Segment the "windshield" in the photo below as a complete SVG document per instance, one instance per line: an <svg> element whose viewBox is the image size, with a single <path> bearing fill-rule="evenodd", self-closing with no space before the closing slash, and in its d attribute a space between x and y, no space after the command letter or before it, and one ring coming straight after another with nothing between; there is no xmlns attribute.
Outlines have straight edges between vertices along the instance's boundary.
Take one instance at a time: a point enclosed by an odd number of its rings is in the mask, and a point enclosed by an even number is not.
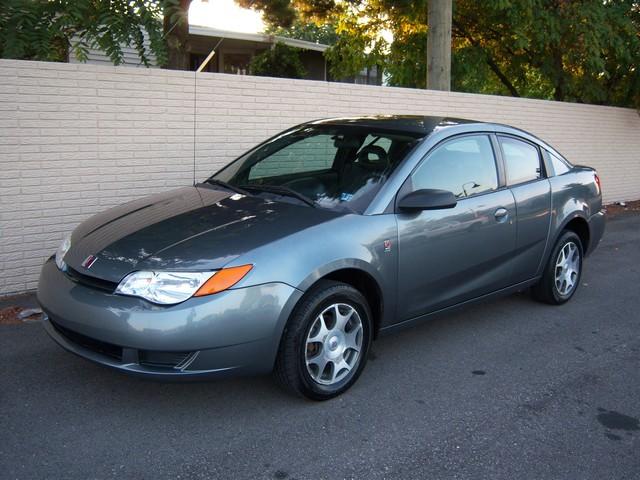
<svg viewBox="0 0 640 480"><path fill-rule="evenodd" d="M223 182L237 188L241 188L254 195L277 196L292 202L309 204L320 207L362 213L366 208L389 175L424 135L397 131L379 131L372 128L353 125L305 125L277 136L244 155L214 175L212 179Z"/></svg>

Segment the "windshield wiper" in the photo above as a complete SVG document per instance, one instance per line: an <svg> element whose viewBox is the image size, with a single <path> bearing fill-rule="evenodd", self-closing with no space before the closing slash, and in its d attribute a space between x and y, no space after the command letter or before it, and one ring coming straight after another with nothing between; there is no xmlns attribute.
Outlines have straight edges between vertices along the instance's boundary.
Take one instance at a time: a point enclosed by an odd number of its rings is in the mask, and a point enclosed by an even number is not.
<svg viewBox="0 0 640 480"><path fill-rule="evenodd" d="M221 186L227 189L243 195L249 195L249 193L245 190L239 187L234 186L224 181L212 178L208 178L203 182L205 183L213 185Z"/></svg>
<svg viewBox="0 0 640 480"><path fill-rule="evenodd" d="M271 185L261 185L253 184L251 185L242 185L242 189L249 190L261 191L283 195L293 197L301 201L314 208L317 208L317 206L313 200L306 196L290 188L285 186Z"/></svg>

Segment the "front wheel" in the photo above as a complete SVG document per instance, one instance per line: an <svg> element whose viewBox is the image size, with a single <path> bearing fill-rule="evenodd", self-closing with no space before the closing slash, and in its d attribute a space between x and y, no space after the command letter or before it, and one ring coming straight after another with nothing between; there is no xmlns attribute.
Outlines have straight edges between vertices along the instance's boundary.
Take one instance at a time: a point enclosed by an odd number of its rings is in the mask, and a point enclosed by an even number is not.
<svg viewBox="0 0 640 480"><path fill-rule="evenodd" d="M372 316L366 299L358 290L344 283L323 280L311 289L296 308L284 331L274 371L277 380L285 389L314 400L326 400L341 394L353 385L365 366L372 336Z"/></svg>
<svg viewBox="0 0 640 480"><path fill-rule="evenodd" d="M542 277L539 283L532 288L533 297L542 302L554 305L559 305L568 301L578 288L582 272L583 254L583 248L579 237L573 231L566 231L559 238L549 259Z"/></svg>

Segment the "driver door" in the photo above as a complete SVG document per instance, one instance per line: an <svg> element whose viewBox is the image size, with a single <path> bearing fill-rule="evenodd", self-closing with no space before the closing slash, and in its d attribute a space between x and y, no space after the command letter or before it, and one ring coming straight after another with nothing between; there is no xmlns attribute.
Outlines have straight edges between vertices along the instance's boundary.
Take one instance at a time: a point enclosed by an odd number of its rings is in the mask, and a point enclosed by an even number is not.
<svg viewBox="0 0 640 480"><path fill-rule="evenodd" d="M514 252L516 239L515 206L514 197L499 177L493 146L489 134L470 134L447 140L433 149L421 162L404 184L398 197L419 189L441 189L453 192L457 198L457 206L449 209L408 212L397 210L399 253L398 291L399 297L398 320L405 321L477 297L508 286L512 270L511 258Z"/></svg>

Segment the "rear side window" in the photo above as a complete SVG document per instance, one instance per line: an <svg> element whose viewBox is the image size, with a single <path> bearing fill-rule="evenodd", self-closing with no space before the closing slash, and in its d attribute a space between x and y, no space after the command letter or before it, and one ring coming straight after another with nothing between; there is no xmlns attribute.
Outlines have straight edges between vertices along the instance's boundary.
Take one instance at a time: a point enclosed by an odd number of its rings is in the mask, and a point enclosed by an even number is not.
<svg viewBox="0 0 640 480"><path fill-rule="evenodd" d="M449 141L433 150L412 175L411 179L414 190L423 189L439 189L451 191L458 199L497 189L498 184L495 160L493 151L489 137L485 135L474 135L463 137Z"/></svg>
<svg viewBox="0 0 640 480"><path fill-rule="evenodd" d="M509 137L499 137L505 163L507 181L508 185L514 185L542 178L542 172L539 153L537 148L529 143Z"/></svg>
<svg viewBox="0 0 640 480"><path fill-rule="evenodd" d="M374 134L369 134L365 139L355 156L356 156L355 163L373 168L385 169L389 161L389 157L390 147L392 142L389 138Z"/></svg>
<svg viewBox="0 0 640 480"><path fill-rule="evenodd" d="M555 175L561 175L568 172L570 169L568 165L561 159L552 153L547 151L547 153L550 159Z"/></svg>

